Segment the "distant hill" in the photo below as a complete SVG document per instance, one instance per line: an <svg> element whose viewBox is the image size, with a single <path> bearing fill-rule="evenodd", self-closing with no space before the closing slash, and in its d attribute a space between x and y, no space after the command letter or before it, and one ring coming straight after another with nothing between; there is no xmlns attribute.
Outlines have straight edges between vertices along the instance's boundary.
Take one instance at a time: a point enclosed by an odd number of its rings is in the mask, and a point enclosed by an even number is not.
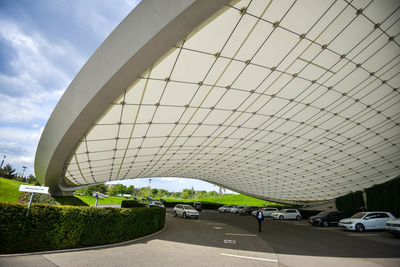
<svg viewBox="0 0 400 267"><path fill-rule="evenodd" d="M0 178L0 201L3 202L18 202L19 197L22 192L19 192L19 186L22 184L29 184L27 183L19 182L17 181L4 178Z"/></svg>
<svg viewBox="0 0 400 267"><path fill-rule="evenodd" d="M27 184L29 183L20 182L0 177L0 202L18 202L20 198L23 203L28 203L30 194L18 191L21 184ZM39 194L35 194L33 203L42 204L64 205L77 206L87 206L87 204L79 199L73 196L54 196Z"/></svg>

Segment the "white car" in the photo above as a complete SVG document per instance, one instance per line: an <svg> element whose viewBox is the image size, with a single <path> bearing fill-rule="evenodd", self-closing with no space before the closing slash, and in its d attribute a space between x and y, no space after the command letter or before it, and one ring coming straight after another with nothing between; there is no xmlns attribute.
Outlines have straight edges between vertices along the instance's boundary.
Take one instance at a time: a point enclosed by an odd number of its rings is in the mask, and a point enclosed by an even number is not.
<svg viewBox="0 0 400 267"><path fill-rule="evenodd" d="M273 212L271 215L272 218L281 220L286 219L294 219L299 220L301 219L301 215L299 211L296 209L283 209L276 212Z"/></svg>
<svg viewBox="0 0 400 267"><path fill-rule="evenodd" d="M244 207L242 206L235 206L231 208L230 212L234 214L238 213L238 210Z"/></svg>
<svg viewBox="0 0 400 267"><path fill-rule="evenodd" d="M264 217L271 217L272 213L280 211L276 208L262 208L262 212ZM256 216L257 212L258 211L252 211L252 215L255 216Z"/></svg>
<svg viewBox="0 0 400 267"><path fill-rule="evenodd" d="M162 202L155 200L151 201L149 201L148 207L154 206L161 207L165 207Z"/></svg>
<svg viewBox="0 0 400 267"><path fill-rule="evenodd" d="M338 226L343 228L347 230L351 230L361 232L365 230L377 230L386 229L386 222L395 218L391 213L387 212L360 212L353 215L352 217L340 220Z"/></svg>
<svg viewBox="0 0 400 267"><path fill-rule="evenodd" d="M392 220L388 220L386 223L386 229L388 232L398 236L400 236L400 218L399 218Z"/></svg>
<svg viewBox="0 0 400 267"><path fill-rule="evenodd" d="M225 205L219 208L218 209L219 212L221 213L225 213L230 212L230 209L234 206L232 205Z"/></svg>
<svg viewBox="0 0 400 267"><path fill-rule="evenodd" d="M178 204L174 207L173 212L174 216L180 216L184 218L193 218L198 219L199 215L199 212L192 207L193 206L181 204Z"/></svg>

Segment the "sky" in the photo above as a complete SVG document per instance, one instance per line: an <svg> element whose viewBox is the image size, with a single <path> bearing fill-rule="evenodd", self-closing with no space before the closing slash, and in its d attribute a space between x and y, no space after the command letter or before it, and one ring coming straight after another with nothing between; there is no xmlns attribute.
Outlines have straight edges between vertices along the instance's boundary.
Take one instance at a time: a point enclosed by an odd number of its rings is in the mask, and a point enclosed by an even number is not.
<svg viewBox="0 0 400 267"><path fill-rule="evenodd" d="M44 127L55 106L70 83L83 65L111 32L129 13L141 0L87 0L81 1L59 0L0 0L0 154L0 161L6 156L4 164L10 163L15 169L17 173L22 174L24 166L28 167L23 175L34 174L34 159L37 145ZM174 192L193 187L197 190L219 190L216 186L197 180L173 178L153 179L152 188L164 188ZM132 184L137 187L148 186L148 179L138 179L131 181L123 181L127 185Z"/></svg>

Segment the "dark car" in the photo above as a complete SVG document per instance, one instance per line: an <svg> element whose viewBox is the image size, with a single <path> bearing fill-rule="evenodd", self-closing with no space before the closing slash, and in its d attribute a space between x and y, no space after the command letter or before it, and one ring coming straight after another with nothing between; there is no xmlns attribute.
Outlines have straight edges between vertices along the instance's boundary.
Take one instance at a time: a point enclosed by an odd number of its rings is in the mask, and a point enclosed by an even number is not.
<svg viewBox="0 0 400 267"><path fill-rule="evenodd" d="M314 216L309 217L308 221L311 225L322 226L337 225L340 220L348 217L344 212L340 211L323 211Z"/></svg>
<svg viewBox="0 0 400 267"><path fill-rule="evenodd" d="M162 202L165 207L167 202L163 199L161 199L158 201Z"/></svg>
<svg viewBox="0 0 400 267"><path fill-rule="evenodd" d="M245 206L244 208L239 210L238 213L242 216L247 215L251 215L252 212L257 210L260 208L257 206Z"/></svg>
<svg viewBox="0 0 400 267"><path fill-rule="evenodd" d="M193 207L198 211L202 211L202 203L200 202L194 202Z"/></svg>

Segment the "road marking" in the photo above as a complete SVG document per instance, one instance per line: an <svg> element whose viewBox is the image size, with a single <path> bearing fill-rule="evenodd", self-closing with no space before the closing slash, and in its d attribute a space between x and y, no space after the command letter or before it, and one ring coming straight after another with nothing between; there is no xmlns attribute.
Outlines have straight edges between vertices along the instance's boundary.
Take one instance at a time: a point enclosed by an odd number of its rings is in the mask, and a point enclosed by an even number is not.
<svg viewBox="0 0 400 267"><path fill-rule="evenodd" d="M218 230L222 229L222 227L214 226L213 228Z"/></svg>
<svg viewBox="0 0 400 267"><path fill-rule="evenodd" d="M256 236L258 235L252 234L247 234L233 233L225 233L225 235L241 236L258 237Z"/></svg>
<svg viewBox="0 0 400 267"><path fill-rule="evenodd" d="M220 255L225 256L235 257L240 258L250 259L262 261L274 262L278 262L278 260L273 259L261 258L245 256L237 255L232 254L220 253Z"/></svg>
<svg viewBox="0 0 400 267"><path fill-rule="evenodd" d="M379 234L348 234L348 236L357 236L361 237L368 236L379 236Z"/></svg>
<svg viewBox="0 0 400 267"><path fill-rule="evenodd" d="M224 240L224 243L227 244L236 244L236 240Z"/></svg>

